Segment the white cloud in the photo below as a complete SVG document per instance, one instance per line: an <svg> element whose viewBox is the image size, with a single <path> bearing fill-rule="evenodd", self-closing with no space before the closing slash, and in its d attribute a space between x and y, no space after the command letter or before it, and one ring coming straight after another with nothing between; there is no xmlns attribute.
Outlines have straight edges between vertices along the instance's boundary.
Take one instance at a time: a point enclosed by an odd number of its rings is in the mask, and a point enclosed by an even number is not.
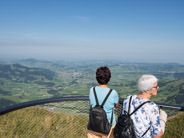
<svg viewBox="0 0 184 138"><path fill-rule="evenodd" d="M77 19L83 22L89 22L90 18L89 20L89 17L83 16L72 16L72 18Z"/></svg>

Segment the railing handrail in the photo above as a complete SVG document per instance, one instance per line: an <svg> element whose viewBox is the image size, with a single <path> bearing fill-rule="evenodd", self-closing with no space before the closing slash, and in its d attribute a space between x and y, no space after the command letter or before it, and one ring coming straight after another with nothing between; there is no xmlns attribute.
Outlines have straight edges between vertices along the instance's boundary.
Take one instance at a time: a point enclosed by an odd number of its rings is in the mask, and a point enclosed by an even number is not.
<svg viewBox="0 0 184 138"><path fill-rule="evenodd" d="M63 97L51 98L36 100L25 102L13 105L8 106L0 109L0 115L6 114L6 113L20 109L27 107L43 104L50 103L58 102L67 101L89 101L89 97L87 96L73 96L69 97ZM160 103L156 103L160 108L164 108L172 110L183 111L184 111L184 106L174 105L164 104ZM119 99L121 104L123 103L123 98L121 98Z"/></svg>
<svg viewBox="0 0 184 138"><path fill-rule="evenodd" d="M166 109L180 111L184 111L184 106L176 105L165 104L161 103L155 102L160 108L165 108ZM123 103L123 100L125 99L121 98L119 99L120 103Z"/></svg>

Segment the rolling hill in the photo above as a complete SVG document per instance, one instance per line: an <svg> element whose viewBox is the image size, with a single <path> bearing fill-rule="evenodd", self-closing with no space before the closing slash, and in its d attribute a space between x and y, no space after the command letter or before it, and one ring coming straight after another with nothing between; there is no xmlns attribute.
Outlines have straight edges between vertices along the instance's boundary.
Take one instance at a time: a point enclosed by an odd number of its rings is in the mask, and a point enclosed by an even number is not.
<svg viewBox="0 0 184 138"><path fill-rule="evenodd" d="M27 83L32 82L36 80L52 80L55 75L55 73L47 69L39 68L31 68L23 66L19 64L0 64L0 78L3 79L1 78L8 80L16 82L22 82Z"/></svg>
<svg viewBox="0 0 184 138"><path fill-rule="evenodd" d="M160 88L158 92L158 96L152 98L153 101L167 104L171 104L184 105L184 78L184 66L179 64L161 64L157 63L153 64L139 63L128 63L108 62L108 65L104 62L94 62L90 61L86 63L78 62L75 63L71 62L50 62L31 59L18 61L16 64L0 64L0 107L22 102L46 98L62 96L85 96L89 94L89 88L98 84L95 79L95 70L98 66L103 65L110 67L112 74L112 78L109 84L109 86L117 91L122 98L124 98L128 95L138 93L137 88L137 81L139 77L143 74L151 74L156 75L159 79L159 84Z"/></svg>
<svg viewBox="0 0 184 138"><path fill-rule="evenodd" d="M184 79L178 79L180 80L176 80L168 82L161 86L158 92L158 96L154 97L154 101L160 102L168 104L180 105L184 105Z"/></svg>
<svg viewBox="0 0 184 138"><path fill-rule="evenodd" d="M47 90L46 92L42 91L44 90L48 87L55 85L54 84L53 80L56 75L56 73L47 69L39 68L34 68L23 66L19 64L0 64L0 107L2 107L22 102L32 100L38 98L36 97L41 98L42 95L47 94Z"/></svg>

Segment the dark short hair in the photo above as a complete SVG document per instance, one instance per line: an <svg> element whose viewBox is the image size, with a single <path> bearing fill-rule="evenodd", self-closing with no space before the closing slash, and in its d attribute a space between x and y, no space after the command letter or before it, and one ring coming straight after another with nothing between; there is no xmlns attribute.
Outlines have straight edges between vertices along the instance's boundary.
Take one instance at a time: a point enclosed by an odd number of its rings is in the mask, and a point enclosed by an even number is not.
<svg viewBox="0 0 184 138"><path fill-rule="evenodd" d="M96 71L96 80L97 80L99 84L107 84L109 81L111 77L111 73L109 68L107 67L99 67Z"/></svg>

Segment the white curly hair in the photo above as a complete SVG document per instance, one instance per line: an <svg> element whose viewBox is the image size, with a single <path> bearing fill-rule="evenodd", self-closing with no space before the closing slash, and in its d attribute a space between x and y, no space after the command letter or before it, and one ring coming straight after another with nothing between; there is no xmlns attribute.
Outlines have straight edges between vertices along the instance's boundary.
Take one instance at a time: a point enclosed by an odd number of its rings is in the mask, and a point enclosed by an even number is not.
<svg viewBox="0 0 184 138"><path fill-rule="evenodd" d="M154 83L158 82L158 79L153 75L143 75L139 78L138 83L138 90L142 93L143 93L147 91L152 89L154 85Z"/></svg>

